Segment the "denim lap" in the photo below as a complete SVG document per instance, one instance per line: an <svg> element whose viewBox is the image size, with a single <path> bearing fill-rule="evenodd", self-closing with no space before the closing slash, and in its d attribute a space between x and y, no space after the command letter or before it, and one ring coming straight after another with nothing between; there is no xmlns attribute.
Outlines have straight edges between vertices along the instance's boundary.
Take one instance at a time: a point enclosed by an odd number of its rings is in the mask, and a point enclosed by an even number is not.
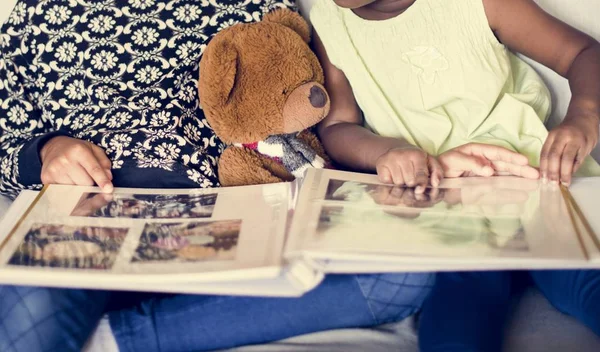
<svg viewBox="0 0 600 352"><path fill-rule="evenodd" d="M0 286L0 351L4 352L73 351L80 351L89 336L96 326L104 311L108 300L108 293L100 291L59 289L34 287L12 286Z"/></svg>
<svg viewBox="0 0 600 352"><path fill-rule="evenodd" d="M369 307L374 317L378 324L399 321L412 315L419 311L424 301L428 296L435 281L435 274L431 273L388 273L384 274L370 274L356 275L356 279L361 289Z"/></svg>

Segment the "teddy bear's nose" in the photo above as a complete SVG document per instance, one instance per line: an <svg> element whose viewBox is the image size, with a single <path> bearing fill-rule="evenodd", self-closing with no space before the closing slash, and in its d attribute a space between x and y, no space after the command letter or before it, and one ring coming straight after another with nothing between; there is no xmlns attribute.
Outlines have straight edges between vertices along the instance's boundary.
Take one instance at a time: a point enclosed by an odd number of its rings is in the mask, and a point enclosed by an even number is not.
<svg viewBox="0 0 600 352"><path fill-rule="evenodd" d="M310 89L310 93L309 98L311 105L316 108L322 108L326 105L327 101L327 97L324 91L320 87L315 85Z"/></svg>

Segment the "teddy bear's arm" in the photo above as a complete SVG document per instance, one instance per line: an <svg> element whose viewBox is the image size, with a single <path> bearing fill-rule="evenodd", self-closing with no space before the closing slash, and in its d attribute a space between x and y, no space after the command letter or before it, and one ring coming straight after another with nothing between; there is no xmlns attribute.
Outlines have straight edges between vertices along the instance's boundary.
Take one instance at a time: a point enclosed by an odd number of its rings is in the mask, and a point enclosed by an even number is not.
<svg viewBox="0 0 600 352"><path fill-rule="evenodd" d="M307 144L321 157L328 163L330 163L330 159L325 152L323 147L317 136L309 130L305 130L299 133L298 138L303 141Z"/></svg>
<svg viewBox="0 0 600 352"><path fill-rule="evenodd" d="M219 180L222 186L235 186L261 184L275 183L294 180L294 176L290 173L280 164L249 149L232 146L226 149L221 156L219 162Z"/></svg>

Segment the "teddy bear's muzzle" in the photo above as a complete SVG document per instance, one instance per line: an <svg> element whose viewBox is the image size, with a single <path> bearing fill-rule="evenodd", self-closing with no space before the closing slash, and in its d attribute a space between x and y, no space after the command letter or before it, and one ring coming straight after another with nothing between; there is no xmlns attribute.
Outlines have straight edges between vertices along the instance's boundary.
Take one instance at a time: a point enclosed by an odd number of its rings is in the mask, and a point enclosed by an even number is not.
<svg viewBox="0 0 600 352"><path fill-rule="evenodd" d="M328 115L330 106L330 99L324 87L319 82L309 82L298 87L288 96L283 109L283 133L292 133L304 130L318 123Z"/></svg>

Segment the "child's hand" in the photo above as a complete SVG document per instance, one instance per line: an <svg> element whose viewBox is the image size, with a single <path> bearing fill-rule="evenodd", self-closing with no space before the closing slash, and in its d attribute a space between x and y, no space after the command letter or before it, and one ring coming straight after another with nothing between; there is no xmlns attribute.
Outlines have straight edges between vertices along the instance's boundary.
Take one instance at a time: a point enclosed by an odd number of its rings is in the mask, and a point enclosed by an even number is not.
<svg viewBox="0 0 600 352"><path fill-rule="evenodd" d="M438 187L443 175L442 168L436 159L417 147L404 147L402 148L393 148L378 158L376 162L376 170L380 180L384 183L392 183L396 185L405 185L411 187L416 187L414 192L418 194L423 193L429 182L429 177L431 177L431 183L433 187Z"/></svg>
<svg viewBox="0 0 600 352"><path fill-rule="evenodd" d="M89 142L69 137L61 136L53 138L46 143L41 150L40 155L42 163L41 179L44 184L92 185L96 184L105 192L112 192L113 188L112 181L112 175L110 171L111 165L110 161L101 148Z"/></svg>
<svg viewBox="0 0 600 352"><path fill-rule="evenodd" d="M470 143L450 150L440 155L438 159L444 171L444 177L450 178L472 176L482 176L487 177L495 175L510 175L533 179L539 178L539 171L528 165L528 160L525 156L501 147L490 145L474 143Z"/></svg>
<svg viewBox="0 0 600 352"><path fill-rule="evenodd" d="M584 159L589 155L598 142L598 118L593 117L585 118L570 119L567 117L562 123L550 132L541 152L540 165L540 169L543 179L553 182L561 182L568 185L570 184L572 176L579 168Z"/></svg>

